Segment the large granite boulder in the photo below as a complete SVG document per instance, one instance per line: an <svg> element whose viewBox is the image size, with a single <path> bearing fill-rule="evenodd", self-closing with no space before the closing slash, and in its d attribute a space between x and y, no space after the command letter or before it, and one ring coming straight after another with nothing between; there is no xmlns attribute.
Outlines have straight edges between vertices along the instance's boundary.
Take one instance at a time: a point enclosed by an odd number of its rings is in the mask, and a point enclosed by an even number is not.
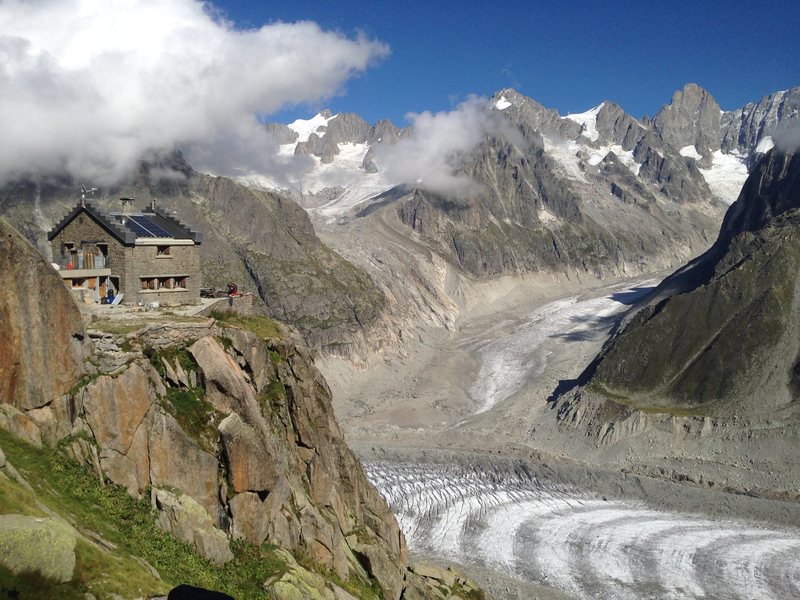
<svg viewBox="0 0 800 600"><path fill-rule="evenodd" d="M0 402L12 404L21 411L41 407L67 392L84 373L83 358L86 350L84 326L80 313L61 277L42 257L39 252L7 223L0 218L0 271L3 275L3 284L0 288Z"/></svg>

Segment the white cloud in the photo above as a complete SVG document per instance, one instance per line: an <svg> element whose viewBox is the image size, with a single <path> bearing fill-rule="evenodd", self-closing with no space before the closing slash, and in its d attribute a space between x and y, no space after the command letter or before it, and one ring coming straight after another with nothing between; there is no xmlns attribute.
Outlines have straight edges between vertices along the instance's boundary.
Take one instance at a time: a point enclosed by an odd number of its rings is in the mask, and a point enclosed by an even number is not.
<svg viewBox="0 0 800 600"><path fill-rule="evenodd" d="M305 169L306 164L291 165L292 158L276 158L275 146L259 126L256 115L268 115L285 106L307 102L317 102L340 92L344 83L389 52L381 42L324 31L311 22L269 24L257 29L239 30L213 13L213 7L195 0L1 0L0 7L0 126L4 134L0 151L0 182L19 176L66 172L106 184L124 175L146 151L184 147L193 166L225 174Z"/></svg>
<svg viewBox="0 0 800 600"><path fill-rule="evenodd" d="M800 148L800 123L796 120L791 120L784 123L775 130L772 135L775 147L779 150L785 152L797 152Z"/></svg>
<svg viewBox="0 0 800 600"><path fill-rule="evenodd" d="M386 172L388 179L419 186L441 193L460 194L478 192L477 184L468 176L458 172L466 157L488 136L513 138L513 132L496 110L490 110L486 98L471 97L451 111L437 113L425 112L406 115L413 127L409 136L400 139L394 145L383 145L376 148L376 163Z"/></svg>

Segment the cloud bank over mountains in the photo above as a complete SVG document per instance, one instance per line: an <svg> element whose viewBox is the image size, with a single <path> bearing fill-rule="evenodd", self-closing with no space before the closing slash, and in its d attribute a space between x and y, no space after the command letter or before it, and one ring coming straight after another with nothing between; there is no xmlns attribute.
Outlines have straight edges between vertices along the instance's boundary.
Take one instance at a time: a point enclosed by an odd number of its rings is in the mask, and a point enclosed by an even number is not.
<svg viewBox="0 0 800 600"><path fill-rule="evenodd" d="M105 185L125 175L147 151L183 148L193 166L220 174L236 175L251 172L284 172L306 168L291 158L278 158L273 140L266 136L257 119L294 104L318 102L341 92L345 83L387 55L390 49L379 41L325 31L313 22L276 23L249 30L237 29L198 0L122 0L111 3L100 0L4 0L0 5L0 125L5 137L0 149L0 184L16 177L66 173Z"/></svg>
<svg viewBox="0 0 800 600"><path fill-rule="evenodd" d="M493 136L514 141L519 135L491 109L487 98L472 96L451 111L435 113L427 112L406 115L412 124L411 134L398 140L396 144L381 146L376 149L376 161L386 172L390 180L419 185L434 192L458 194L477 192L479 187L472 178L458 171L465 157L477 147L486 137Z"/></svg>

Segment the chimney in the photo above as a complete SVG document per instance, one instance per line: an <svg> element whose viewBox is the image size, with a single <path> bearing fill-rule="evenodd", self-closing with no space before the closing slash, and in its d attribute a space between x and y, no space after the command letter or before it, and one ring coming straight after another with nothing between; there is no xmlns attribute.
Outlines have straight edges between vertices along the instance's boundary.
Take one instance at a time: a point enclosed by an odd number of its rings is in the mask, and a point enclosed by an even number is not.
<svg viewBox="0 0 800 600"><path fill-rule="evenodd" d="M155 213L156 209L156 203L155 198L151 198L151 200L150 207L152 212Z"/></svg>
<svg viewBox="0 0 800 600"><path fill-rule="evenodd" d="M125 224L127 222L127 218L131 213L132 205L135 198L127 197L121 197L120 201L122 205L122 224Z"/></svg>

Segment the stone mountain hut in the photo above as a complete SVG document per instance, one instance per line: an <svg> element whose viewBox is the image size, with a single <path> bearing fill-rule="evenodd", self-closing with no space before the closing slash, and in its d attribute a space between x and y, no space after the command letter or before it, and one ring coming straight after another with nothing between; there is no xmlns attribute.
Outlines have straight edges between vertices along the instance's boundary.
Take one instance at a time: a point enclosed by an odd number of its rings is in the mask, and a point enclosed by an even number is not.
<svg viewBox="0 0 800 600"><path fill-rule="evenodd" d="M199 302L201 285L199 247L202 241L202 234L191 229L175 216L157 207L154 202L142 212L132 212L132 199L122 198L122 211L115 213L106 213L84 199L52 229L48 236L52 249L54 262L66 284L87 302L98 302L122 295L121 303L131 305L148 305L155 302L165 305L192 304Z"/></svg>

